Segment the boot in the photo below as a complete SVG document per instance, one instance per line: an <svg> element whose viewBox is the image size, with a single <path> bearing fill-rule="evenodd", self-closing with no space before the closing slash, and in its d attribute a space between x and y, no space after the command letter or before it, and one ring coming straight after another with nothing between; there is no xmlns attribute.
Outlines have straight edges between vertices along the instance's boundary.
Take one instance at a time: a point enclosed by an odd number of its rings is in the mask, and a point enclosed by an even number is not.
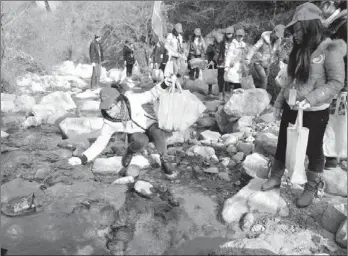
<svg viewBox="0 0 348 256"><path fill-rule="evenodd" d="M285 166L282 162L278 160L274 160L272 164L271 172L270 176L266 182L261 186L261 190L264 191L270 190L274 188L279 188L281 184L281 179L283 175L285 170Z"/></svg>
<svg viewBox="0 0 348 256"><path fill-rule="evenodd" d="M175 170L174 168L168 160L166 156L161 156L160 158L162 169L167 178L172 180L176 178L178 174Z"/></svg>
<svg viewBox="0 0 348 256"><path fill-rule="evenodd" d="M318 194L319 190L323 190L324 188L324 183L322 179L322 173L313 172L308 170L307 173L307 182L305 185L304 190L302 194L296 201L296 206L299 208L303 208L309 206L313 200Z"/></svg>
<svg viewBox="0 0 348 256"><path fill-rule="evenodd" d="M129 147L128 147L125 153L122 158L121 162L122 162L123 167L128 167L133 157L134 153Z"/></svg>

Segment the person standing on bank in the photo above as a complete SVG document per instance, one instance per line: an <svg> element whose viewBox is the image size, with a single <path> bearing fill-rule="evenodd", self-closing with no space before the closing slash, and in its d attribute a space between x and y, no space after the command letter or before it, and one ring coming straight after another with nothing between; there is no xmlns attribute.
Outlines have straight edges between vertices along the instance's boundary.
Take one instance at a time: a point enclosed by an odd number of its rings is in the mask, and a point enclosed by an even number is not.
<svg viewBox="0 0 348 256"><path fill-rule="evenodd" d="M323 137L329 118L329 107L332 100L340 91L344 85L345 74L343 57L346 55L347 44L342 40L333 40L323 36L323 29L321 21L321 11L316 5L307 2L297 7L293 19L286 27L290 31L293 36L293 48L290 54L288 68L288 76L287 80L278 96L274 105L274 112L275 118L281 119L277 148L273 164L270 173L270 178L260 187L264 191L272 189L281 185L281 179L285 170L285 164L287 140L287 128L290 123L294 124L296 120L299 108L304 109L303 120L303 126L309 128L309 133L307 149L307 154L309 161L307 173L307 183L305 184L303 193L296 201L296 207L306 207L311 204L319 189L323 188L324 184L321 176L324 168Z"/></svg>
<svg viewBox="0 0 348 256"><path fill-rule="evenodd" d="M217 65L218 71L218 78L219 96L219 100L221 101L225 101L226 99L226 92L232 91L231 90L231 85L229 82L225 82L224 77L225 71L228 68L225 63L227 54L233 50L234 44L232 43L233 39L234 32L234 28L231 26L232 27L228 27L225 31L224 39L220 42L216 49L215 54L213 60Z"/></svg>
<svg viewBox="0 0 348 256"><path fill-rule="evenodd" d="M127 78L131 78L132 77L132 73L133 65L135 64L134 49L134 45L129 43L128 39L127 41L126 39L125 44L123 49L123 53L124 65L126 69L126 74Z"/></svg>
<svg viewBox="0 0 348 256"><path fill-rule="evenodd" d="M219 34L216 34L216 35L209 39L208 44L206 51L206 58L208 62L208 69L216 69L217 67L217 66L213 59L214 59L214 57L216 49L221 41L223 40L223 35ZM212 95L212 84L208 84L208 95Z"/></svg>
<svg viewBox="0 0 348 256"><path fill-rule="evenodd" d="M204 40L201 34L201 29L199 28L195 28L192 40L189 45L189 46L188 64L191 59L198 58L202 58L206 50L206 48ZM201 70L197 67L193 68L189 65L189 70L190 79L193 80L198 79L200 71Z"/></svg>
<svg viewBox="0 0 348 256"><path fill-rule="evenodd" d="M280 24L274 27L273 31L266 31L262 33L261 37L251 49L246 56L245 60L245 64L248 65L251 63L251 60L255 53L259 53L256 55L258 56L252 65L251 72L254 82L256 88L261 88L266 90L267 88L269 72L270 65L275 62L280 52L280 48L282 40L284 36L284 25Z"/></svg>
<svg viewBox="0 0 348 256"><path fill-rule="evenodd" d="M329 37L332 39L343 39L347 44L347 1L320 1L320 7L323 12L324 19L323 24L328 30ZM338 159L335 157L326 157L325 165L325 169L335 169L338 165ZM335 98L332 102L330 109L330 114L334 114L336 109L337 99ZM347 76L346 75L344 88L340 91L343 93L347 93ZM347 75L347 61L347 56L344 57L345 67L345 72ZM344 105L341 109L344 111L346 109Z"/></svg>
<svg viewBox="0 0 348 256"><path fill-rule="evenodd" d="M103 49L100 42L101 41L101 37L99 35L95 35L95 39L91 42L89 50L90 59L92 64L93 72L92 70L91 84L91 88L96 87L98 84L99 86L101 71L101 64L104 60L103 53Z"/></svg>

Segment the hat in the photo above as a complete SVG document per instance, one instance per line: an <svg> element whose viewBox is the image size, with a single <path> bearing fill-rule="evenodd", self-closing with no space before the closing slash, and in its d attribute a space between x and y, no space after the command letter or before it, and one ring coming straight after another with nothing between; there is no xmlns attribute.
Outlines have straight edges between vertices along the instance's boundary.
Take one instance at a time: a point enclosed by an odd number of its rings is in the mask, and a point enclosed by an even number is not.
<svg viewBox="0 0 348 256"><path fill-rule="evenodd" d="M239 36L245 36L245 33L244 29L239 29L237 30L236 31L236 35Z"/></svg>
<svg viewBox="0 0 348 256"><path fill-rule="evenodd" d="M283 38L284 36L285 26L281 24L279 24L275 26L273 30L273 31L278 38Z"/></svg>
<svg viewBox="0 0 348 256"><path fill-rule="evenodd" d="M101 37L98 35L93 36L96 38L94 39L97 39Z"/></svg>
<svg viewBox="0 0 348 256"><path fill-rule="evenodd" d="M175 30L179 33L183 33L183 31L181 23L177 23L174 27Z"/></svg>
<svg viewBox="0 0 348 256"><path fill-rule="evenodd" d="M225 34L229 34L229 33L233 34L234 33L234 29L232 25L231 27L226 28L225 30Z"/></svg>
<svg viewBox="0 0 348 256"><path fill-rule="evenodd" d="M99 109L110 109L110 108L118 97L120 96L120 94L118 90L114 88L108 87L106 88L101 89L100 93L100 97L101 101Z"/></svg>
<svg viewBox="0 0 348 256"><path fill-rule="evenodd" d="M201 29L200 28L196 28L194 31L194 35L199 36L201 36Z"/></svg>
<svg viewBox="0 0 348 256"><path fill-rule="evenodd" d="M312 3L307 2L301 5L296 8L295 13L291 22L285 27L286 29L289 28L299 21L310 20L322 19L321 14L323 13L322 12L319 7Z"/></svg>

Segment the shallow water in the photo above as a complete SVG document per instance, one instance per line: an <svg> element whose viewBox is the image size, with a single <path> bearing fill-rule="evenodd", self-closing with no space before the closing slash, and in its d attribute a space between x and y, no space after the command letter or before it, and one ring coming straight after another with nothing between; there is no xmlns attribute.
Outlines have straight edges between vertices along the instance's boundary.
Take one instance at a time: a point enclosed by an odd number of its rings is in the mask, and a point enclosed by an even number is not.
<svg viewBox="0 0 348 256"><path fill-rule="evenodd" d="M78 216L62 214L51 215L43 213L37 213L29 216L10 218L1 215L1 241L2 247L8 249L8 255L72 255L80 254L89 255L94 254L105 255L109 254L105 247L105 239L97 237L96 231L89 223L82 221Z"/></svg>

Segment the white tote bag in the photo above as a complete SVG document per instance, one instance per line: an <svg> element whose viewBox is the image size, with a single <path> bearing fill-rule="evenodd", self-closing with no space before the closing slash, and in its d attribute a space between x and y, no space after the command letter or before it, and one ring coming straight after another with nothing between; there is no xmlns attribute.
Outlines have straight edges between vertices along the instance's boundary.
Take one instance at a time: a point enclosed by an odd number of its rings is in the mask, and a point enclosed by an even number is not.
<svg viewBox="0 0 348 256"><path fill-rule="evenodd" d="M290 176L290 181L295 184L303 184L307 182L306 172L305 167L305 160L308 141L309 129L304 127L303 126L303 109L299 109L295 125L287 128L287 134L286 157L286 162L285 164Z"/></svg>

